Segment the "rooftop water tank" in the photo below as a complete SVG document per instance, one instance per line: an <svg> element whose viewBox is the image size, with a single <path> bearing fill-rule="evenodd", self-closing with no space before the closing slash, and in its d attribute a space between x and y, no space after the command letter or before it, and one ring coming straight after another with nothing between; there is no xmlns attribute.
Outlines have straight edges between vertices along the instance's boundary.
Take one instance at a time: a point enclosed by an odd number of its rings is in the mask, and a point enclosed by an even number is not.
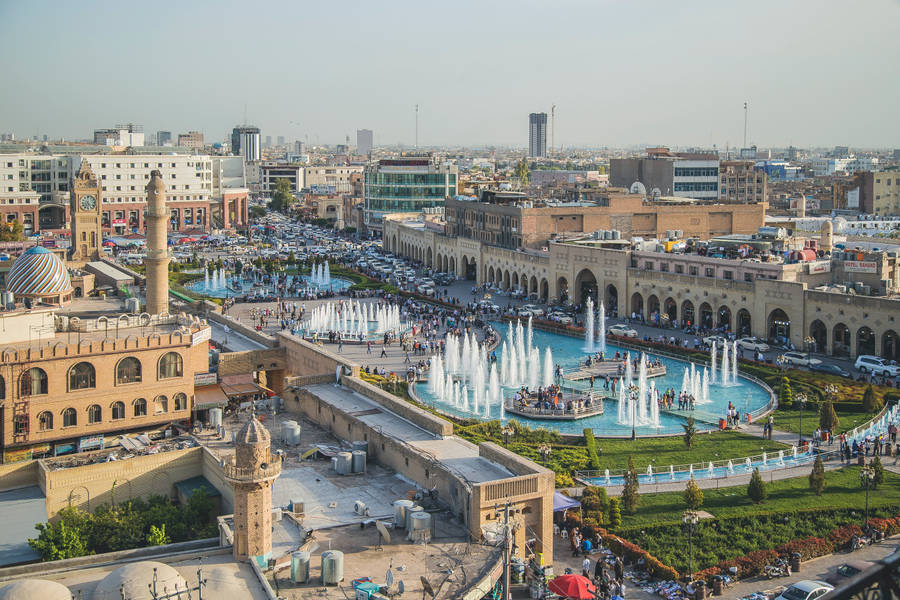
<svg viewBox="0 0 900 600"><path fill-rule="evenodd" d="M394 501L394 528L405 528L406 520L406 514L409 509L414 506L414 502L404 499Z"/></svg>
<svg viewBox="0 0 900 600"><path fill-rule="evenodd" d="M412 524L412 518L415 513L423 511L425 509L419 505L415 505L407 509L406 513L405 524L405 530L410 531Z"/></svg>
<svg viewBox="0 0 900 600"><path fill-rule="evenodd" d="M430 542L432 518L429 513L422 511L417 512L411 513L410 518L409 539L414 542L419 543Z"/></svg>
<svg viewBox="0 0 900 600"><path fill-rule="evenodd" d="M352 453L352 473L361 473L365 472L366 468L366 452L359 450L354 450Z"/></svg>
<svg viewBox="0 0 900 600"><path fill-rule="evenodd" d="M334 459L334 468L337 473L341 475L346 475L351 473L352 460L352 456L350 452L339 452Z"/></svg>
<svg viewBox="0 0 900 600"><path fill-rule="evenodd" d="M321 569L323 585L338 585L343 579L343 565L344 559L342 551L332 550L322 552L321 559Z"/></svg>
<svg viewBox="0 0 900 600"><path fill-rule="evenodd" d="M352 442L351 446L353 451L357 451L357 450L361 451L368 452L368 441L358 440Z"/></svg>
<svg viewBox="0 0 900 600"><path fill-rule="evenodd" d="M310 553L303 551L296 551L291 554L291 581L294 583L306 583L309 579L309 573Z"/></svg>

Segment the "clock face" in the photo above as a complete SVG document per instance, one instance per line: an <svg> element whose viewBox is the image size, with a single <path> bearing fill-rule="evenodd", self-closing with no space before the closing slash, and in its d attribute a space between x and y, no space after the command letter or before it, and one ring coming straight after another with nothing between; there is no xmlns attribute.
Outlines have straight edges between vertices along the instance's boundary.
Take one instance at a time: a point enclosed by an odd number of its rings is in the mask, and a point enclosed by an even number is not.
<svg viewBox="0 0 900 600"><path fill-rule="evenodd" d="M80 200L80 205L83 210L93 210L96 206L96 198L92 195L84 195Z"/></svg>

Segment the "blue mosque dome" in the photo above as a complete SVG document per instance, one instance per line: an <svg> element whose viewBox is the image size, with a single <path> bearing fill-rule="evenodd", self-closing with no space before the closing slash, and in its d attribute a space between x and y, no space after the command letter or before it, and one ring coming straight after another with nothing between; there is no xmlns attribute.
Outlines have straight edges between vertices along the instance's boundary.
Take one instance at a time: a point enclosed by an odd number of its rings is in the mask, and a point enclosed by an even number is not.
<svg viewBox="0 0 900 600"><path fill-rule="evenodd" d="M45 248L37 246L28 249L16 259L7 277L7 290L11 292L17 297L23 297L59 303L72 293L72 287L67 268L57 256Z"/></svg>

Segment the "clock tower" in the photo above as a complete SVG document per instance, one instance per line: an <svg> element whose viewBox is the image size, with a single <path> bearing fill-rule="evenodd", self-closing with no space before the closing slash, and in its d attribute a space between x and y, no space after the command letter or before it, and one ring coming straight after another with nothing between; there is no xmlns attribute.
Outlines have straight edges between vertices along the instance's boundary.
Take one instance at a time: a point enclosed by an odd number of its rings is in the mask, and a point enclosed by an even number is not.
<svg viewBox="0 0 900 600"><path fill-rule="evenodd" d="M101 187L88 162L82 158L81 167L70 187L71 241L71 261L89 261L99 259L102 240L101 219Z"/></svg>

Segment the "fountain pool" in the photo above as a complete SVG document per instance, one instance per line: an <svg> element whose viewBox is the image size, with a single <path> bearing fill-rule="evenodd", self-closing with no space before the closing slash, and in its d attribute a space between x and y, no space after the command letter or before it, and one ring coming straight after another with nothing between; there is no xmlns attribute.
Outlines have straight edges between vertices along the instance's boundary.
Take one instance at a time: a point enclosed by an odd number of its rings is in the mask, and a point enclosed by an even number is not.
<svg viewBox="0 0 900 600"><path fill-rule="evenodd" d="M188 283L186 287L192 291L212 297L223 298L239 297L246 294L261 293L274 293L274 287L272 283L256 286L256 280L250 277L244 276L241 291L236 291L233 274L224 275L220 272ZM330 277L328 284L315 281L309 274L301 276L303 282L302 287L320 290L332 290L336 292L344 290L353 285L352 281L336 277ZM287 275L287 285L291 286L298 276L294 275Z"/></svg>
<svg viewBox="0 0 900 600"><path fill-rule="evenodd" d="M552 348L552 361L567 370L584 360L585 339L534 330L532 336L535 352L516 352L517 364L506 364L509 348L504 353L502 345L496 349L498 360L496 367L499 377L502 397L509 398L520 385L529 385L532 373L541 374L547 371L547 364L536 365L535 354L544 358L545 348ZM696 427L700 430L716 429L718 418L724 418L729 401L743 414L764 407L769 399L768 392L762 387L740 377L737 382L725 386L709 383L709 403L697 406L691 413L697 420ZM603 379L595 379L594 391L604 391L608 396L605 400L605 414L572 421L550 421L509 415L509 417L533 427L543 427L571 434L581 434L584 428L591 427L598 436L631 436L630 419L619 422L616 398L611 390L603 390ZM432 392L430 384L418 384L415 393L423 401L449 414L469 418L473 417L497 419L507 417L491 393L487 409L482 400L477 416L460 399L454 400L452 394ZM639 436L683 433L682 424L688 412L673 413L659 410L659 426L637 424L635 428ZM671 387L680 392L686 371L690 374L690 363L661 357L667 368L666 376L654 379L655 387L661 393ZM578 390L588 390L591 384L587 380L579 382L565 381L566 387ZM494 322L493 326L506 339L507 324ZM623 350L610 342L607 346L607 357ZM447 372L468 371L461 365ZM516 375L524 368L528 369L528 376ZM538 375L538 385L544 385L543 375ZM490 365L482 371L489 376ZM526 362L521 359L523 355L530 356ZM478 366L471 365L473 374ZM651 351L648 356L655 357Z"/></svg>

